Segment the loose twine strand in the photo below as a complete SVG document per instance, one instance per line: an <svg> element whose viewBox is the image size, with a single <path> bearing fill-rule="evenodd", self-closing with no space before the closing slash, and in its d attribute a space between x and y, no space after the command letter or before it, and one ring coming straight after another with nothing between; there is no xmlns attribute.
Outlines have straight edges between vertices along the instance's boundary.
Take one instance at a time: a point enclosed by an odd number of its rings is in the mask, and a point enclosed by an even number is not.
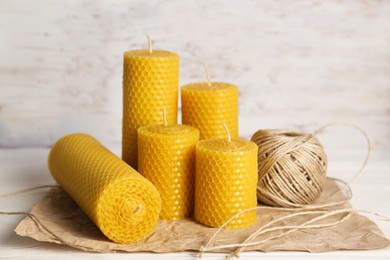
<svg viewBox="0 0 390 260"><path fill-rule="evenodd" d="M39 228L41 228L55 238L56 240L65 245L69 245L69 243L68 243L54 233L43 224L36 215L32 214L32 213L20 211L10 212L4 212L0 211L0 215L25 215L29 217L36 225ZM83 248L73 245L70 246L74 246L77 248L83 249ZM29 189L32 190L34 189Z"/></svg>
<svg viewBox="0 0 390 260"><path fill-rule="evenodd" d="M32 191L42 189L48 188L52 188L59 187L58 185L42 185L40 186L36 186L28 188L22 189L15 191L3 194L4 195L0 195L0 199L16 195Z"/></svg>
<svg viewBox="0 0 390 260"><path fill-rule="evenodd" d="M327 128L337 126L346 126L351 127L357 130L364 136L367 143L367 153L362 165L352 178L347 182L337 178L327 177L327 178L343 184L343 187L326 198L329 199L341 192L346 192L346 199L330 203L315 205L302 205L296 208L290 208L263 206L259 206L243 210L238 212L226 221L222 226L218 228L206 243L200 247L198 257L201 258L207 252L223 249L232 248L236 248L226 258L237 257L247 247L261 244L274 239L282 237L299 230L311 228L322 228L334 226L344 222L354 213L360 212L377 216L386 221L390 221L389 217L381 215L375 212L366 210L349 208L343 209L329 210L329 208L346 204L350 201L353 195L350 185L363 171L367 164L371 154L371 142L366 132L358 126L344 122L333 122L325 125L321 127L312 134L308 134L306 139L302 144L306 143L312 138L320 134ZM211 243L226 225L239 215L249 211L260 209L268 209L289 212L296 212L291 214L282 216L274 220L259 228L249 236L241 243L230 244L215 246L210 246ZM308 215L318 215L323 214L306 221L299 225L292 225L271 227L275 224L283 220L289 219L297 216ZM345 214L341 219L333 222L318 224L312 224L319 221L340 214ZM258 241L254 241L259 235L279 230L286 232L266 238Z"/></svg>
<svg viewBox="0 0 390 260"><path fill-rule="evenodd" d="M27 212L20 211L10 212L4 212L0 211L0 215L24 215L29 217L35 224L39 229L43 229L44 231L48 233L56 240L60 243L64 245L65 245L79 249L85 251L86 246L79 246L76 244L67 242L57 235L43 224L37 216L31 213ZM34 190L39 189L42 187L35 187L30 189L30 190ZM52 186L55 187L59 187L57 186ZM49 186L51 185L46 185ZM94 248L89 248L92 249Z"/></svg>
<svg viewBox="0 0 390 260"><path fill-rule="evenodd" d="M344 187L344 189L350 186L351 183L362 173L366 166L368 162L371 155L372 146L371 143L370 139L367 133L361 128L355 125L345 122L333 122L335 123L330 123L323 126L313 133L313 136L318 136L316 135L320 134L326 129L330 127L337 126L347 126L353 128L357 130L364 136L367 143L367 153L363 163L360 168L348 182Z"/></svg>
<svg viewBox="0 0 390 260"><path fill-rule="evenodd" d="M62 244L68 245L70 244L68 243L51 231L47 226L43 224L37 216L32 213L21 211L0 211L0 215L23 215L27 216L35 223L37 227L42 229L53 237ZM42 186L37 186L18 190L0 195L0 199L1 199L13 196L24 193L41 189L52 188L57 188L60 186L56 185L40 185ZM81 249L83 249L83 248L76 245L69 245L71 246Z"/></svg>

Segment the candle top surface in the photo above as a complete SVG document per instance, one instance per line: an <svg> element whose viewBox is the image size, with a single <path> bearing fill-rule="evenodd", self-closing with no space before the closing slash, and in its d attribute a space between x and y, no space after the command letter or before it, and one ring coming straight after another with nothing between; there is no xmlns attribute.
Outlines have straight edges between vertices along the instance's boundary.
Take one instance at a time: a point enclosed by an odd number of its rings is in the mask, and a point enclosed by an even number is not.
<svg viewBox="0 0 390 260"><path fill-rule="evenodd" d="M174 57L178 57L178 53L177 55L176 53L164 50L153 50L151 53L149 49L141 49L139 50L130 50L125 52L124 55L126 57L132 57L157 58Z"/></svg>
<svg viewBox="0 0 390 260"><path fill-rule="evenodd" d="M140 127L138 131L141 132L145 132L157 134L161 134L163 136L172 135L170 136L182 135L187 134L193 132L199 132L199 130L191 126L179 124L165 126L164 124L158 124L154 125L151 125Z"/></svg>
<svg viewBox="0 0 390 260"><path fill-rule="evenodd" d="M218 91L228 89L237 89L238 91L238 87L233 84L224 82L210 82L211 84L210 86L208 82L193 82L195 83L191 83L183 85L182 88L183 90L187 90L206 91Z"/></svg>
<svg viewBox="0 0 390 260"><path fill-rule="evenodd" d="M257 145L254 142L243 139L237 138L239 139L233 139L230 141L224 138L210 138L212 139L207 139L203 140L198 143L199 147L206 149L217 151L226 152L233 152L248 151L253 149L257 149Z"/></svg>

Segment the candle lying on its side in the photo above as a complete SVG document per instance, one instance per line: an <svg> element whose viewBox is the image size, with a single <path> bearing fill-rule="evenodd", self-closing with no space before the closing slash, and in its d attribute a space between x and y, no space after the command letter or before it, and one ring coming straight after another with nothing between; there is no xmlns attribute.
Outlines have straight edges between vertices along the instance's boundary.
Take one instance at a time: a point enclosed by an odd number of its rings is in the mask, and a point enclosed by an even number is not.
<svg viewBox="0 0 390 260"><path fill-rule="evenodd" d="M179 56L171 52L160 50L152 50L150 46L150 50L138 50L124 52L123 84L123 119L122 142L122 159L137 170L137 129L142 126L158 123L162 121L162 114L161 107L165 106L167 111L168 123L173 124L177 123L178 80L179 74Z"/></svg>
<svg viewBox="0 0 390 260"><path fill-rule="evenodd" d="M224 122L229 128L233 138L238 138L238 89L234 84L219 82L199 82L184 85L181 87L182 121L183 124L194 126L200 130L200 140L211 138L221 138L225 136L225 131L220 127Z"/></svg>
<svg viewBox="0 0 390 260"><path fill-rule="evenodd" d="M195 146L199 139L199 130L190 126L182 125L151 125L142 127L138 129L138 169L140 173L154 184L161 194L162 202L162 209L160 215L161 219L171 220L184 218L190 216L193 212L194 185L195 169Z"/></svg>
<svg viewBox="0 0 390 260"><path fill-rule="evenodd" d="M257 173L257 145L253 142L240 139L226 139L216 138L203 140L198 143L196 147L195 204L195 219L199 222L212 227L220 227L230 218L238 212L257 205L256 190L257 182L258 178ZM225 227L230 228L237 228L246 227L256 222L256 210L251 210L236 217Z"/></svg>
<svg viewBox="0 0 390 260"><path fill-rule="evenodd" d="M156 227L161 207L161 198L156 188L146 179L115 155L108 150L94 138L86 134L70 134L57 141L51 150L48 161L51 174L62 188L80 207L108 238L117 243L129 243L137 241L149 235Z"/></svg>

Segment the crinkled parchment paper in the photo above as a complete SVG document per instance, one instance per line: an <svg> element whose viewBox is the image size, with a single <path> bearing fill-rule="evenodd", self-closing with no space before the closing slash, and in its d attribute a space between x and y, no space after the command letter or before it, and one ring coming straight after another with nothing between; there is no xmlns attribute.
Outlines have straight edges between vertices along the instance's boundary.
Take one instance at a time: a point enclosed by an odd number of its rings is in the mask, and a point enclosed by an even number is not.
<svg viewBox="0 0 390 260"><path fill-rule="evenodd" d="M122 251L133 252L137 251L162 253L184 251L198 251L201 246L205 244L216 230L197 223L193 220L165 221L160 221L154 233L147 238L134 244L116 244L107 239L64 191L59 188L54 188L39 202L34 206L31 212L39 219L38 223L27 217L19 223L15 231L18 235L31 237L39 241L63 244L86 251L103 252L111 252ZM246 250L269 251L281 250L286 251L297 251L320 252L349 249L376 249L390 246L390 241L383 234L376 224L363 215L353 214L350 218L338 225L326 228L298 230L280 238L270 240L264 243L246 248ZM257 224L245 229L224 229L212 242L212 246L242 242L257 229L272 220L284 215L292 213L284 212L273 209L258 209ZM345 199L341 192L329 199L330 195L335 193L339 189L334 181L328 180L326 189L316 203L325 203ZM280 225L296 225L314 217L312 216L297 216L277 224ZM257 239L262 239L279 234L278 231L264 234ZM338 215L326 220L332 222L341 219L343 215ZM347 204L333 209L351 207ZM220 251L231 251L231 248ZM47 228L46 231L39 223Z"/></svg>

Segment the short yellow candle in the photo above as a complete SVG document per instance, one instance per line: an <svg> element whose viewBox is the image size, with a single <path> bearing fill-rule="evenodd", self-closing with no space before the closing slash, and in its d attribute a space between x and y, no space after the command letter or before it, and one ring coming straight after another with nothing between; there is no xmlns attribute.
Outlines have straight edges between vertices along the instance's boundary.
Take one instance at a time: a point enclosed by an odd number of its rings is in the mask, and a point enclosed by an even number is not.
<svg viewBox="0 0 390 260"><path fill-rule="evenodd" d="M118 243L129 243L137 241L149 235L156 227L161 207L161 198L156 188L146 179L115 155L108 150L92 137L85 134L71 134L60 139L52 148L49 157L49 168L52 175L60 185L100 229L108 238Z"/></svg>
<svg viewBox="0 0 390 260"><path fill-rule="evenodd" d="M152 50L150 46L150 50L140 50L128 51L124 53L123 84L123 118L122 141L122 159L137 170L137 129L142 126L159 123L162 123L162 116L161 107L165 106L167 111L167 115L169 119L168 123L173 124L177 124L179 61L179 56L171 52L160 50Z"/></svg>
<svg viewBox="0 0 390 260"><path fill-rule="evenodd" d="M203 140L198 143L196 147L195 208L195 219L199 222L212 227L220 227L231 217L238 212L245 209L257 206L256 189L258 177L257 174L257 152L258 148L255 143L241 139L226 139L216 138ZM249 226L256 222L256 211L252 210L242 214L233 219L226 227L229 228L239 228Z"/></svg>
<svg viewBox="0 0 390 260"><path fill-rule="evenodd" d="M199 82L187 84L181 87L181 99L182 121L183 124L190 125L200 130L200 140L211 138L221 138L225 137L225 132L220 126L224 123L227 125L233 138L238 138L239 133L238 128L238 87L230 83L218 82L212 82ZM209 78L208 73L206 68L207 77Z"/></svg>
<svg viewBox="0 0 390 260"><path fill-rule="evenodd" d="M190 126L182 125L151 125L142 127L138 129L138 167L140 173L154 184L161 194L162 202L162 209L160 215L160 219L172 220L184 218L190 216L193 212L194 185L195 167L195 146L199 139L199 130Z"/></svg>

